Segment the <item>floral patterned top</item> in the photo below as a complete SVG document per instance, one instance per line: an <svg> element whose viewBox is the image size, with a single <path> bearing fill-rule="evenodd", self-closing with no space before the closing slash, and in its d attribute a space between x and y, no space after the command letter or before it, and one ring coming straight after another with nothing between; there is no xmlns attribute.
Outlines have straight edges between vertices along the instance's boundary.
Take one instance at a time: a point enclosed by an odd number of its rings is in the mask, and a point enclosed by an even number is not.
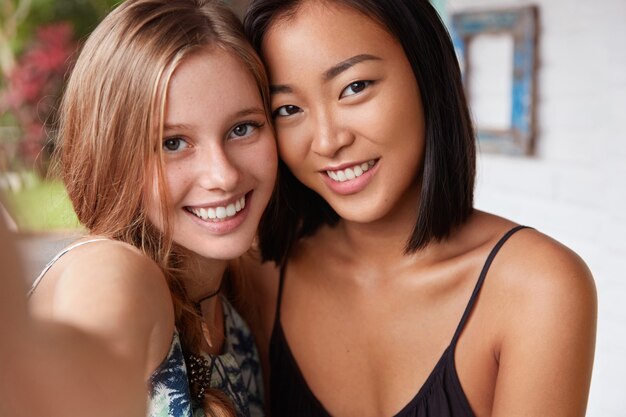
<svg viewBox="0 0 626 417"><path fill-rule="evenodd" d="M225 298L221 297L225 327L225 348L223 354L215 355L203 354L205 359L211 364L212 370L210 386L226 393L234 406L238 417L263 417L263 393L262 378L259 357L253 337L246 323ZM150 388L149 417L205 417L204 411L196 407L191 398L184 356L181 347L178 333L175 332L170 351L162 364L155 370L149 381Z"/></svg>

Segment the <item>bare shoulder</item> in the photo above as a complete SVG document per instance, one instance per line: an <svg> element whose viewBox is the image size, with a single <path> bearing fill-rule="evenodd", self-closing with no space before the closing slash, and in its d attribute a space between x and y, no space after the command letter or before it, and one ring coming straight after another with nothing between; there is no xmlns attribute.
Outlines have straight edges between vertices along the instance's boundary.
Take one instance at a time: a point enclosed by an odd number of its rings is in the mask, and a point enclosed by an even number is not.
<svg viewBox="0 0 626 417"><path fill-rule="evenodd" d="M556 240L532 228L522 228L502 239L519 225L506 219L478 211L461 234L466 247L478 249L471 252L483 263L487 253L502 242L491 263L481 295L484 321L480 324L487 330L490 353L497 363L498 372L495 382L495 393L491 415L512 417L532 415L571 416L584 416L593 365L597 315L597 297L593 277L585 262L573 251Z"/></svg>
<svg viewBox="0 0 626 417"><path fill-rule="evenodd" d="M109 302L123 304L128 303L128 309L135 305L138 309L159 310L167 311L167 306L171 304L167 283L163 273L153 260L131 245L122 242L111 240L104 240L83 245L70 251L62 259L62 268L59 274L56 292L62 292L70 296L78 294L85 298L96 297L104 292L117 295Z"/></svg>
<svg viewBox="0 0 626 417"><path fill-rule="evenodd" d="M597 296L592 274L582 259L570 249L553 239L533 229L522 229L513 234L503 246L495 258L488 279L491 295L490 304L495 307L492 315L498 334L494 351L499 367L493 411L494 416L542 415L565 416L584 415L588 393L594 356L597 313ZM561 382L555 383L557 374Z"/></svg>
<svg viewBox="0 0 626 417"><path fill-rule="evenodd" d="M582 297L582 301L591 301L595 299L595 286L591 272L583 260L575 252L556 240L532 228L528 227L516 231L505 241L495 257L489 273L498 279L489 278L490 284L500 286L511 296L517 295L526 302L531 302L538 296L537 302L546 297L559 295L553 301L567 301L568 297ZM509 232L520 226L506 219L489 214L479 212L475 217L474 223L466 234L477 236L476 242L485 247L492 248Z"/></svg>
<svg viewBox="0 0 626 417"><path fill-rule="evenodd" d="M591 272L583 260L573 251L564 245L550 237L534 229L523 229L515 233L503 247L494 262L494 272L521 302L536 304L535 308L541 307L542 303L547 303L555 308L579 307L584 306L594 307L596 296L595 285Z"/></svg>
<svg viewBox="0 0 626 417"><path fill-rule="evenodd" d="M49 313L50 319L66 324L106 341L111 349L146 364L146 373L156 367L168 352L174 329L174 310L167 282L161 269L148 257L131 245L111 240L104 240L83 245L72 250L60 259L55 284L50 293L52 301Z"/></svg>

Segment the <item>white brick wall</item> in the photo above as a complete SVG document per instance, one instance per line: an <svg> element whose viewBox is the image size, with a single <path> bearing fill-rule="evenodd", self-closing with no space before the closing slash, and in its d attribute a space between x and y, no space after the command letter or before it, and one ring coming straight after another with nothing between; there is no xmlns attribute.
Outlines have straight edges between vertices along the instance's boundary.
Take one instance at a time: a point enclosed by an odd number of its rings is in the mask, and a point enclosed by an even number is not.
<svg viewBox="0 0 626 417"><path fill-rule="evenodd" d="M588 417L626 417L626 215L626 0L446 0L448 13L469 9L500 8L533 4L539 5L540 23L538 85L538 131L536 155L527 159L483 154L479 158L479 174L477 186L477 207L534 227L554 237L578 252L587 262L595 276L599 298L599 315L596 357L588 411Z"/></svg>

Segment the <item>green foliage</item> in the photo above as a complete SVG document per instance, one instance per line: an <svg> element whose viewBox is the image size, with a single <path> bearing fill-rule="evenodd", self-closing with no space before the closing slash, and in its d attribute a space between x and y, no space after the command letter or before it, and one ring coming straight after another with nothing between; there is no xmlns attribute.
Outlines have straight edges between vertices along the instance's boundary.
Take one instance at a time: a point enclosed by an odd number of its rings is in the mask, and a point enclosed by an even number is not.
<svg viewBox="0 0 626 417"><path fill-rule="evenodd" d="M0 43L4 39L8 40L0 45L0 52L6 60L1 68L4 76L0 81L0 126L20 129L21 136L16 152L6 152L7 138L0 131L0 170L4 167L22 165L36 169L45 177L50 153L54 147L48 133L54 130L50 123L55 120L55 113L68 70L80 43L95 27L105 14L113 8L115 2L111 0L5 0L4 6L0 7ZM11 155L22 164L6 159ZM2 30L3 23L6 31Z"/></svg>
<svg viewBox="0 0 626 417"><path fill-rule="evenodd" d="M8 112L4 112L6 113L0 113L0 127L3 126L14 126L17 122L15 117L12 113Z"/></svg>
<svg viewBox="0 0 626 417"><path fill-rule="evenodd" d="M30 11L26 20L20 24L17 35L12 41L13 50L19 55L29 43L33 37L38 27L52 22L67 21L71 22L78 39L82 39L90 33L104 16L109 11L120 1L118 0L32 0Z"/></svg>
<svg viewBox="0 0 626 417"><path fill-rule="evenodd" d="M16 222L20 231L36 231L67 230L80 228L79 224L63 185L60 181L39 181L33 172L29 181L35 183L27 186L18 191L8 191L4 194L7 209Z"/></svg>

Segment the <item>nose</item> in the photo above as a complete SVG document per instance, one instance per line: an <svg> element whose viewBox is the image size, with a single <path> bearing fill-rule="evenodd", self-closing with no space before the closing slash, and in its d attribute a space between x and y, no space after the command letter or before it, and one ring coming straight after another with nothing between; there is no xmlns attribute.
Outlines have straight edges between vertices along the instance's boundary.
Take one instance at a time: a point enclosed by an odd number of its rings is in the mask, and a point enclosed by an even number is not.
<svg viewBox="0 0 626 417"><path fill-rule="evenodd" d="M231 191L236 188L240 180L241 174L238 167L226 150L223 143L213 144L205 149L200 150L198 160L199 183L202 188L209 190Z"/></svg>
<svg viewBox="0 0 626 417"><path fill-rule="evenodd" d="M312 128L313 130L313 138L311 144L311 150L321 156L332 158L343 148L351 145L354 141L354 134L343 124L338 116L327 111L325 112L320 112L318 117L315 118Z"/></svg>

